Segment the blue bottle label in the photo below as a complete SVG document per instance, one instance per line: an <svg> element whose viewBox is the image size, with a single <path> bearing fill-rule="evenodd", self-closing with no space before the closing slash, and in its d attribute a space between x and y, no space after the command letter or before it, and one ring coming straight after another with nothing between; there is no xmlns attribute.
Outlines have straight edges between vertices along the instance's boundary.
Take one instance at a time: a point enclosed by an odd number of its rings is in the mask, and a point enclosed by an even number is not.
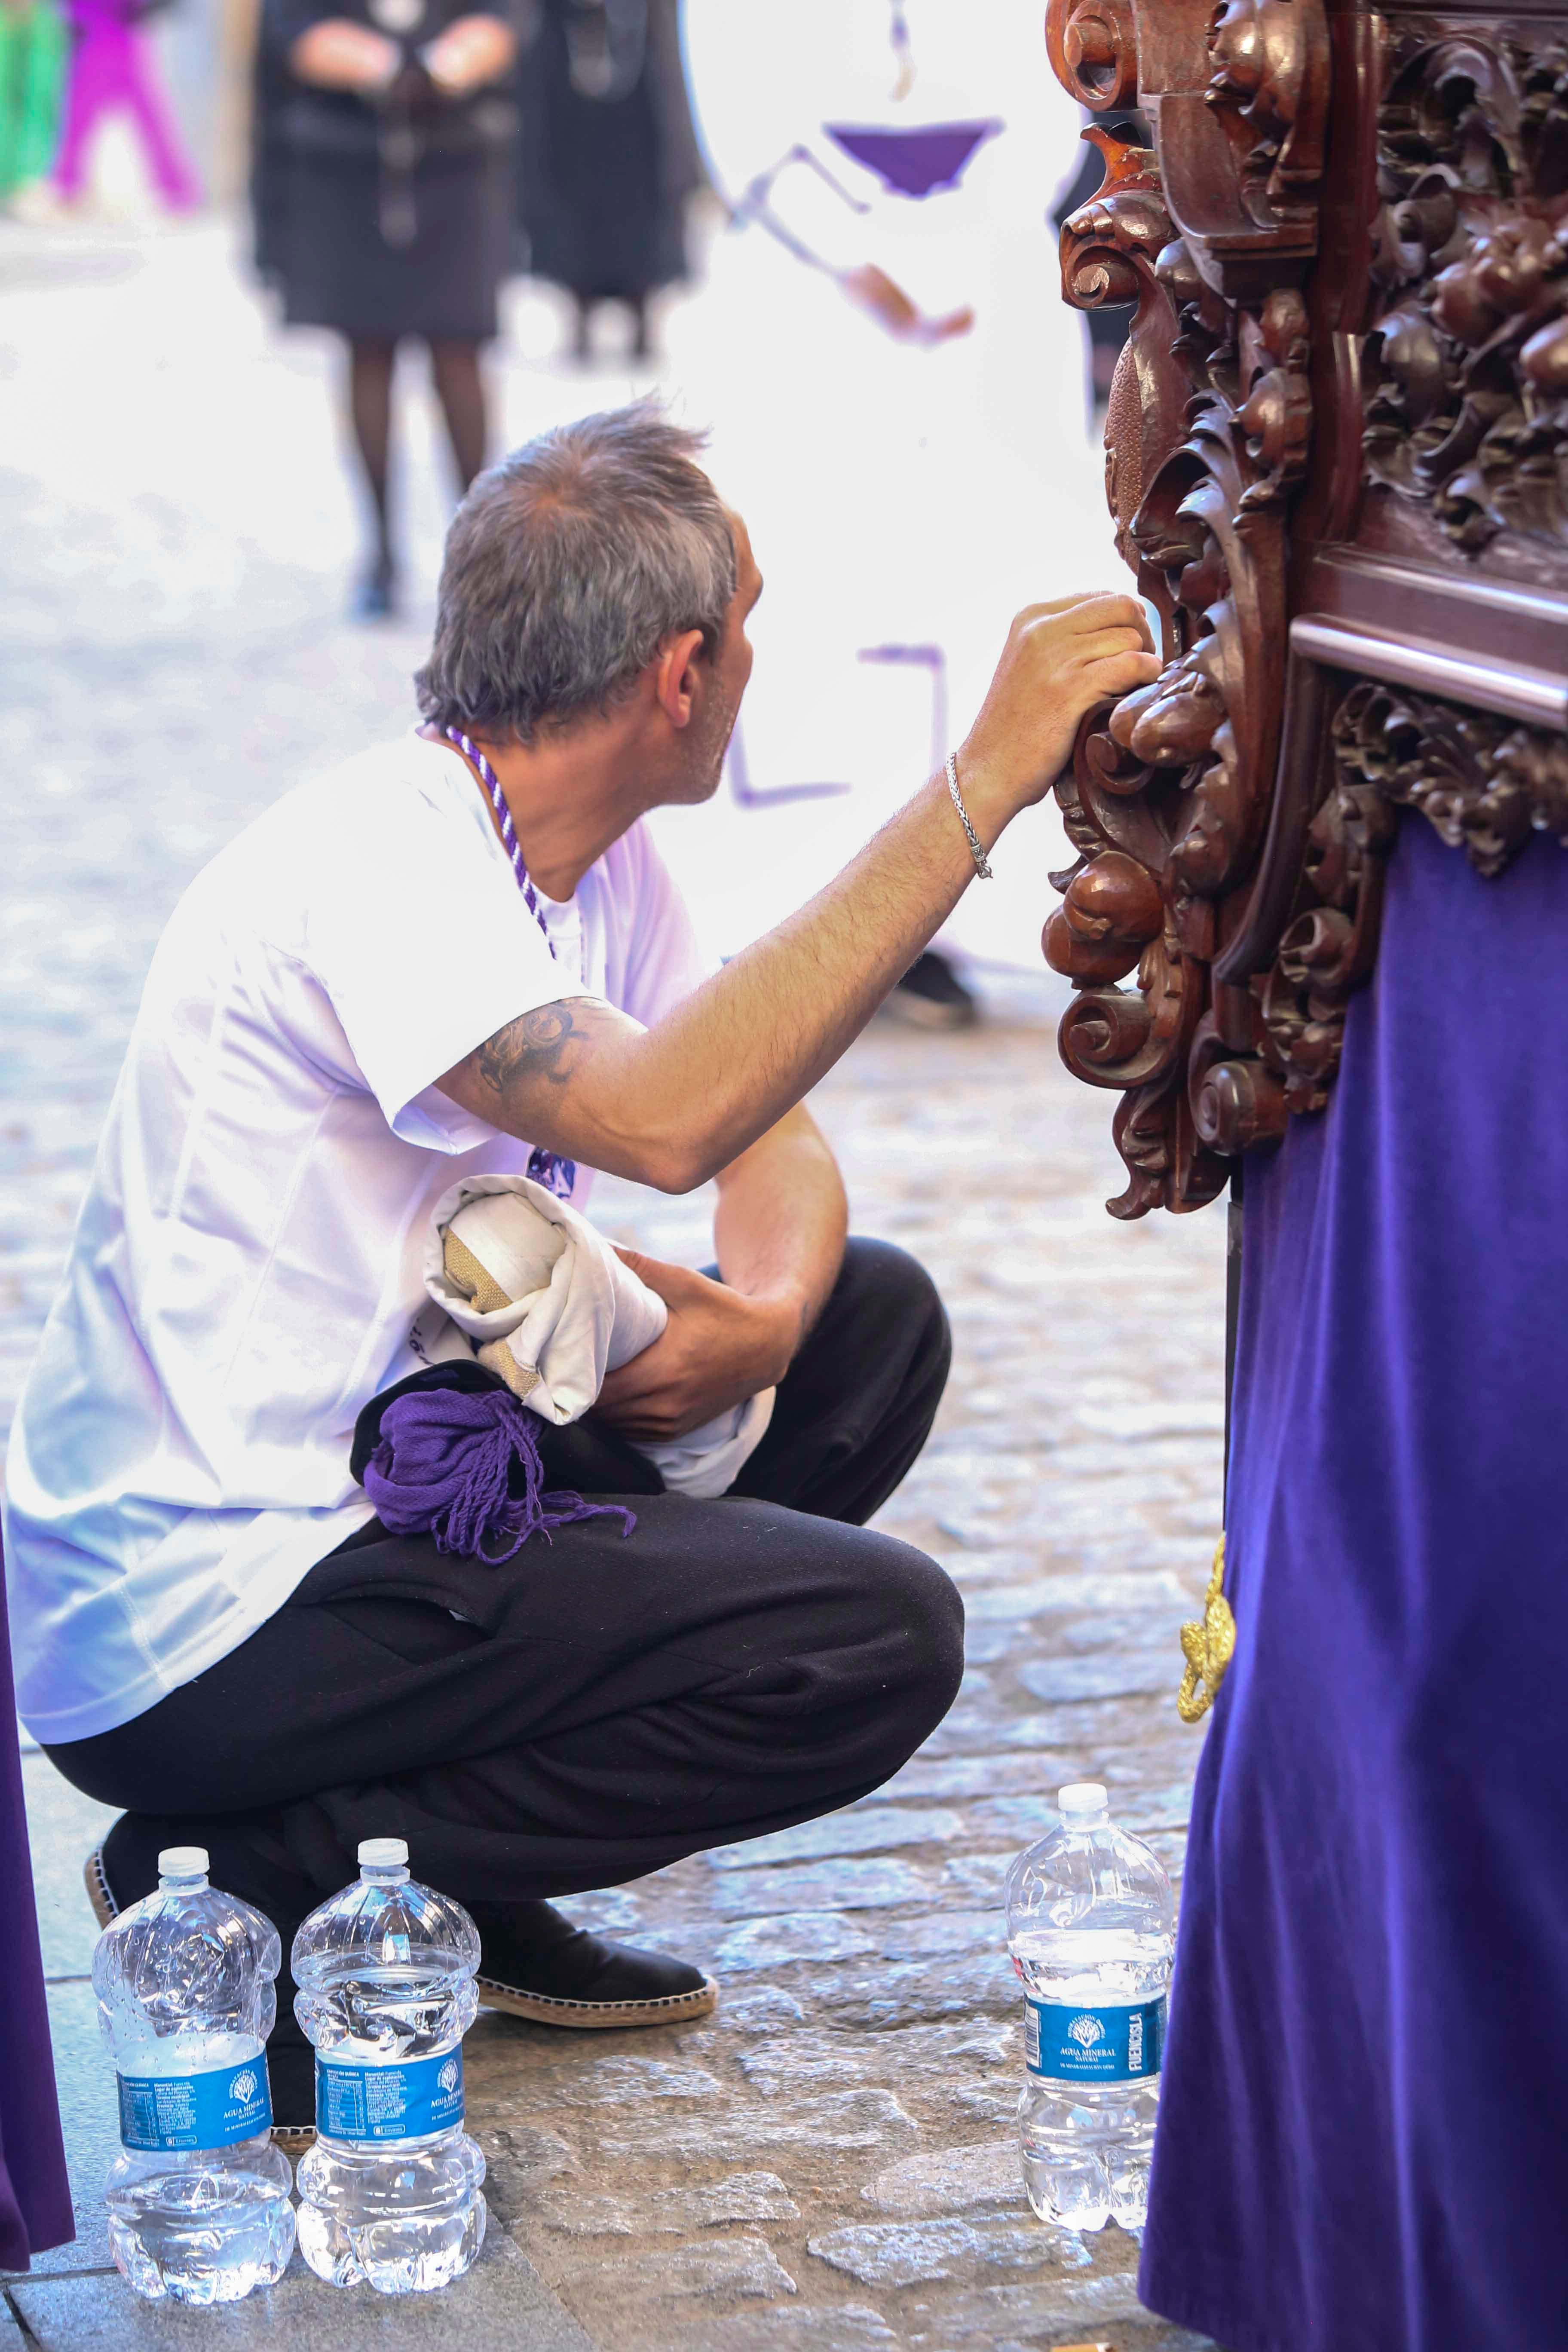
<svg viewBox="0 0 1568 2352"><path fill-rule="evenodd" d="M257 2136L272 2126L272 2109L266 2056L261 2053L239 2064L185 2075L131 2076L117 2073L121 2140L125 2148L137 2151L214 2150Z"/></svg>
<svg viewBox="0 0 1568 2352"><path fill-rule="evenodd" d="M1088 2007L1027 1999L1026 2026L1026 2061L1030 2073L1054 2081L1074 2083L1119 2082L1155 2076L1161 2070L1166 2027L1167 1997L1146 2003Z"/></svg>
<svg viewBox="0 0 1568 2352"><path fill-rule="evenodd" d="M393 2143L422 2137L460 2125L466 2115L461 2047L409 2062L367 2065L330 2062L316 2054L316 2129L329 2138L373 2144Z"/></svg>

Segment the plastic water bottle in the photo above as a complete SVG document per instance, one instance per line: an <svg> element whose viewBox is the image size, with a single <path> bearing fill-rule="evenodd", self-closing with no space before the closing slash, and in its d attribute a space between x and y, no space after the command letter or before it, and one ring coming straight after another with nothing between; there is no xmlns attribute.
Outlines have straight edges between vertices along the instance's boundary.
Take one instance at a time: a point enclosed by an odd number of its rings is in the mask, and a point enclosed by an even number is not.
<svg viewBox="0 0 1568 2352"><path fill-rule="evenodd" d="M404 1841L376 1838L358 1846L361 1877L305 1919L291 1948L297 2018L316 2050L316 2143L298 2166L300 2245L311 2270L335 2286L368 2283L384 2294L426 2292L446 2285L468 2268L483 2242L487 2220L482 2153L465 2133L462 2037L476 2015L479 1941L473 1921L458 1903L410 1880Z"/></svg>
<svg viewBox="0 0 1568 2352"><path fill-rule="evenodd" d="M1060 1824L1014 1862L1007 1885L1009 1950L1026 1993L1026 2051L1027 2072L1018 2107L1022 2165L1029 2202L1040 2219L1076 2231L1099 2231L1110 2218L1134 2232L1144 2226L1172 1962L1173 1903L1169 1876L1150 1846L1111 1823L1105 1787L1085 1781L1059 1790Z"/></svg>
<svg viewBox="0 0 1568 2352"><path fill-rule="evenodd" d="M140 2295L197 2305L233 2301L282 2276L296 2241L289 2162L273 2145L265 2041L272 2027L281 1950L278 1931L258 1911L208 1885L206 1851L190 1846L160 1853L158 1890L120 1914L98 1941L92 1972L100 2024L117 2073L121 2149L105 2181L114 2263Z"/></svg>

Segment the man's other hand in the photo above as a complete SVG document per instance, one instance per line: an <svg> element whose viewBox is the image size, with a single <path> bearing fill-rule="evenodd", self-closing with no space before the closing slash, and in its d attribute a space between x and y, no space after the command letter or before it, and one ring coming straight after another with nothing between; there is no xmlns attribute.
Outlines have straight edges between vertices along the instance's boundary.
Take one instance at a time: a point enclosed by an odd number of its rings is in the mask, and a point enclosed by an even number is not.
<svg viewBox="0 0 1568 2352"><path fill-rule="evenodd" d="M799 1309L777 1298L749 1297L700 1274L622 1247L618 1253L630 1268L668 1304L668 1322L661 1338L605 1381L595 1411L630 1440L658 1442L677 1438L779 1381L787 1369L799 1335Z"/></svg>
<svg viewBox="0 0 1568 2352"><path fill-rule="evenodd" d="M1089 711L1156 678L1161 669L1142 605L1130 593L1102 593L1027 606L1016 617L984 703L958 756L961 786L970 805L994 809L999 830L1018 809L1041 800L1070 756L1079 724Z"/></svg>

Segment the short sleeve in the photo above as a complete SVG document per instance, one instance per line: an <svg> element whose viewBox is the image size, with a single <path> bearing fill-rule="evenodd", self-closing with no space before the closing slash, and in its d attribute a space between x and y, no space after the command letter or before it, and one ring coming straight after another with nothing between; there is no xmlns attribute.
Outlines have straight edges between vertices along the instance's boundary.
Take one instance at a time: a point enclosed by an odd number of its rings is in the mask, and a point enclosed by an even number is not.
<svg viewBox="0 0 1568 2352"><path fill-rule="evenodd" d="M528 1011L572 994L504 860L477 821L435 794L401 780L391 783L372 838L359 835L340 852L330 830L321 845L326 869L310 900L305 932L305 961L329 998L361 1073L393 1131L405 1141L452 1153L475 1147L495 1132L438 1091L436 1082L487 1039Z"/></svg>
<svg viewBox="0 0 1568 2352"><path fill-rule="evenodd" d="M632 925L622 1009L646 1027L651 1027L718 969L702 951L686 903L644 825L637 826L632 844Z"/></svg>

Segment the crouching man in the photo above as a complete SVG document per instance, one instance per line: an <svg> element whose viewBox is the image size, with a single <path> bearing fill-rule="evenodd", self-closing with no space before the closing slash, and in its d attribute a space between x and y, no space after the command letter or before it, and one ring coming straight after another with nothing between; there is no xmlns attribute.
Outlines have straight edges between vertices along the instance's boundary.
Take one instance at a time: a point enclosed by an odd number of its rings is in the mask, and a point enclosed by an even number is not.
<svg viewBox="0 0 1568 2352"><path fill-rule="evenodd" d="M462 1899L479 1926L486 2001L560 2026L628 2026L702 2015L717 1994L700 1969L577 1930L545 1899L634 1879L696 1850L793 1824L862 1796L895 1771L948 1709L962 1673L962 1606L947 1577L918 1550L865 1528L925 1442L949 1365L944 1312L924 1271L894 1247L846 1237L846 1197L831 1154L802 1104L954 907L1010 818L1048 789L1089 708L1155 675L1140 606L1107 594L1020 614L984 709L956 755L828 888L722 971L707 971L642 816L712 795L752 664L745 623L763 586L745 532L694 460L699 443L645 408L585 420L526 446L476 482L449 534L433 654L417 684L426 726L290 793L217 856L185 893L157 949L81 1218L11 1444L6 1546L22 1715L69 1780L122 1813L88 1868L102 1918L150 1890L162 1845L205 1844L216 1882L259 1906L283 1932L353 1874L362 1837L405 1837L420 1876ZM715 1275L634 1260L668 1310L662 1335L606 1380L588 1417L537 1428L544 1486L635 1512L564 1518L545 1539L454 1549L451 1514L422 1530L379 1515L357 1475L393 1412L447 1377L420 1361L431 1210L463 1176L531 1175L548 1196L581 1202L595 1169L679 1193L716 1179ZM667 1486L651 1454L773 1387L768 1427L718 1499ZM271 2066L279 2124L309 2123L310 2071L283 1988Z"/></svg>

